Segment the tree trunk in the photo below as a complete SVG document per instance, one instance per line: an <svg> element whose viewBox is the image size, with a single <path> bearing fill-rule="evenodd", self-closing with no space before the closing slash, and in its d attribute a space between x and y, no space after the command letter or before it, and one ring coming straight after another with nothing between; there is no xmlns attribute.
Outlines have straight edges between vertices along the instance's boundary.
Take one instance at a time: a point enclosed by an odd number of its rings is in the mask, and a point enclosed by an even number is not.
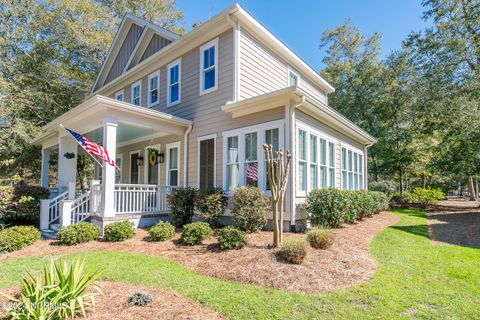
<svg viewBox="0 0 480 320"><path fill-rule="evenodd" d="M400 195L403 196L403 192L404 188L403 183L403 172L401 168L399 171L399 181Z"/></svg>
<svg viewBox="0 0 480 320"><path fill-rule="evenodd" d="M469 176L469 195L470 193L469 199L470 201L474 201L476 200L475 193L475 189L473 176Z"/></svg>
<svg viewBox="0 0 480 320"><path fill-rule="evenodd" d="M474 180L474 188L475 192L474 196L476 201L480 200L479 199L479 185L477 177L475 175Z"/></svg>

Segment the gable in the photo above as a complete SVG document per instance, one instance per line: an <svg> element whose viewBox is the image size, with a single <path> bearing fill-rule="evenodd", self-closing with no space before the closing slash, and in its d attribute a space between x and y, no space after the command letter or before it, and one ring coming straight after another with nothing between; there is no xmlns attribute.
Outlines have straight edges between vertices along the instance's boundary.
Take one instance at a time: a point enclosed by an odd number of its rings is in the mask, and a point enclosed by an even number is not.
<svg viewBox="0 0 480 320"><path fill-rule="evenodd" d="M163 48L170 43L171 43L171 41L167 39L156 34L154 34L142 56L140 59L140 62L144 61L144 60Z"/></svg>

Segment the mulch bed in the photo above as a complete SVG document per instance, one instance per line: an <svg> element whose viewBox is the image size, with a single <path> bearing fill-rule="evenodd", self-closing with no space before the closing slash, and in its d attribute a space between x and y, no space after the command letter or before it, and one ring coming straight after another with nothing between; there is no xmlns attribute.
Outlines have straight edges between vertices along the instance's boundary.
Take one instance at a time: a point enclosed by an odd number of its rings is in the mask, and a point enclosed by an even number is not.
<svg viewBox="0 0 480 320"><path fill-rule="evenodd" d="M272 237L272 232L262 232L248 235L247 246L239 250L221 251L218 246L215 238L208 239L204 244L190 247L180 244L180 233L177 233L173 241L157 242L146 242L148 235L146 230L138 229L134 238L121 243L109 243L101 241L96 241L71 247L62 246L52 240L39 241L34 245L19 251L0 256L0 260L29 256L38 256L59 255L80 252L108 250L125 251L165 257L176 261L189 268L193 269L202 274L222 279L262 285L266 287L298 292L313 293L323 292L346 287L362 283L370 278L377 269L376 263L369 254L369 245L374 236L383 229L398 221L400 217L387 213L380 213L357 223L333 230L336 238L332 247L326 250L320 250L310 249L305 261L300 265L287 264L276 257L277 249L270 248ZM286 233L285 237L304 237L303 234Z"/></svg>
<svg viewBox="0 0 480 320"><path fill-rule="evenodd" d="M97 283L103 294L95 296L95 305L94 310L88 313L87 318L92 320L107 319L127 320L130 319L188 319L223 319L221 316L198 303L183 297L173 292L151 288L131 285L115 282L109 282L103 281ZM151 295L153 299L152 303L144 307L128 305L127 298L139 290L145 292ZM8 301L5 297L0 297L0 319L5 311L2 307ZM12 295L20 289L16 286L15 288L1 289L1 291Z"/></svg>

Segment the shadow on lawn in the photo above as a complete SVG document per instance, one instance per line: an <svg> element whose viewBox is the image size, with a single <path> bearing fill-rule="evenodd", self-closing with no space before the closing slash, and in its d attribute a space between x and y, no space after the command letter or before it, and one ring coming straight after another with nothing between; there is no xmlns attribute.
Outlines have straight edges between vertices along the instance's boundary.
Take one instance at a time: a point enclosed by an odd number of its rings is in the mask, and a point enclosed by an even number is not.
<svg viewBox="0 0 480 320"><path fill-rule="evenodd" d="M419 225L397 226L391 226L392 229L394 229L410 233L417 236L421 236L427 238L429 238L428 233L428 225L426 224L421 224Z"/></svg>

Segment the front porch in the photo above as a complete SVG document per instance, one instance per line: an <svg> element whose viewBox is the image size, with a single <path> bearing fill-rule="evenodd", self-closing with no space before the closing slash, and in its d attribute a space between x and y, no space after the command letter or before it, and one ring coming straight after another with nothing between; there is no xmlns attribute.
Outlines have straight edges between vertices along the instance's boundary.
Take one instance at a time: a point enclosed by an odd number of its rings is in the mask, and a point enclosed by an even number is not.
<svg viewBox="0 0 480 320"><path fill-rule="evenodd" d="M156 217L168 214L167 194L177 187L183 185L181 159L185 159L181 151L185 151L186 134L192 126L192 122L160 112L100 96L95 96L45 126L42 135L35 139L35 143L42 146L42 168L41 183L43 187L50 188L52 192L50 199L42 199L40 225L42 231L62 227L88 219L103 227L104 222L130 217L134 215ZM75 139L68 134L60 125L79 133L105 148L111 159L115 158L120 170L108 164L95 165L95 177L89 183L87 188L81 187L77 176L77 159L79 155L87 155ZM52 165L56 168L56 179L51 179ZM155 146L158 150L151 151L148 146ZM160 156L150 160L151 153Z"/></svg>

